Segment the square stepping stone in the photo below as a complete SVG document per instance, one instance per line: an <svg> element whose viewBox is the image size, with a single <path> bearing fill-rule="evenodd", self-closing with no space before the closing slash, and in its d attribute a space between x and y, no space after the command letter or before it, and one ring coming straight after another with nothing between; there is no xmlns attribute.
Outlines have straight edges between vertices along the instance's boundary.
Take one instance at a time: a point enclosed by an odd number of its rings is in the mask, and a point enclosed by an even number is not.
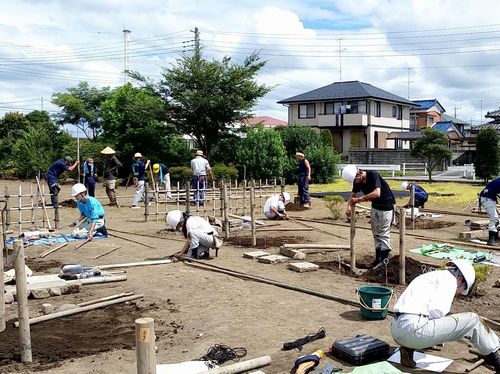
<svg viewBox="0 0 500 374"><path fill-rule="evenodd" d="M290 259L288 257L280 255L269 255L260 257L257 258L258 262L274 264L277 263L281 263L286 262Z"/></svg>
<svg viewBox="0 0 500 374"><path fill-rule="evenodd" d="M246 258L254 259L260 257L269 255L269 253L264 251L254 251L250 252L247 252L243 254L243 257Z"/></svg>
<svg viewBox="0 0 500 374"><path fill-rule="evenodd" d="M288 264L288 268L291 270L302 273L303 272L315 271L321 268L317 265L312 263L306 262L294 262L296 263L292 263Z"/></svg>
<svg viewBox="0 0 500 374"><path fill-rule="evenodd" d="M297 249L293 249L284 247L281 247L280 250L280 254L292 258L292 259L301 260L305 259L306 255L301 251Z"/></svg>

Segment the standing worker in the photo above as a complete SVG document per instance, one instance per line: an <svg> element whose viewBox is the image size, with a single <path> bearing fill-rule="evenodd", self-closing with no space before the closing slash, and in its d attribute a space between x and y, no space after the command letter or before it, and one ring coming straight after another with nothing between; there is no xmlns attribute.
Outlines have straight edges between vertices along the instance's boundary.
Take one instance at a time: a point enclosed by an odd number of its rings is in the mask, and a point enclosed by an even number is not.
<svg viewBox="0 0 500 374"><path fill-rule="evenodd" d="M418 208L424 208L424 204L428 201L428 195L426 191L419 185L415 183L411 183L404 181L401 185L401 190L410 190L410 198L409 203L404 208L412 208L412 200L411 194L414 193L414 205L413 207Z"/></svg>
<svg viewBox="0 0 500 374"><path fill-rule="evenodd" d="M144 195L145 173L146 166L142 159L143 157L141 153L137 152L133 156L134 161L132 165L132 171L134 183L136 187L136 191L134 196L132 200L131 208L138 208L138 203L144 200Z"/></svg>
<svg viewBox="0 0 500 374"><path fill-rule="evenodd" d="M85 187L87 188L88 194L89 196L94 197L95 197L95 188L97 177L97 169L95 166L93 158L89 158L84 162L82 170L84 172L82 173Z"/></svg>
<svg viewBox="0 0 500 374"><path fill-rule="evenodd" d="M274 195L268 198L265 203L263 207L263 212L265 216L269 219L288 219L288 215L285 208L286 204L290 201L290 194L287 192L282 192L282 193Z"/></svg>
<svg viewBox="0 0 500 374"><path fill-rule="evenodd" d="M393 220L395 200L392 192L386 181L375 171L364 171L357 168L353 163L344 167L342 171L342 178L353 185L352 192L347 204L346 215L349 219L351 212L351 207L355 205L359 202L368 201L372 201L371 216L371 227L374 240L376 255L375 260L371 263L371 267L375 269L381 267L391 251L390 234L391 225ZM358 192L363 192L363 196L356 197Z"/></svg>
<svg viewBox="0 0 500 374"><path fill-rule="evenodd" d="M484 189L480 193L480 204L486 209L489 219L488 231L489 235L487 245L494 246L496 245L496 241L499 237L498 232L499 219L496 205L497 201L497 196L500 192L500 178L496 178L488 183Z"/></svg>
<svg viewBox="0 0 500 374"><path fill-rule="evenodd" d="M165 188L167 199L171 199L172 198L170 176L168 167L165 164L161 163L155 163L153 166L153 170L154 176L158 184L163 183Z"/></svg>
<svg viewBox="0 0 500 374"><path fill-rule="evenodd" d="M211 176L212 171L208 160L204 158L203 151L197 149L196 156L191 161L191 167L193 175L193 201L195 206L198 202L200 206L205 206L205 191L206 187L207 175Z"/></svg>
<svg viewBox="0 0 500 374"><path fill-rule="evenodd" d="M104 220L105 213L103 208L99 201L95 198L87 195L87 189L83 184L77 183L72 188L71 196L76 199L77 207L80 213L80 217L70 225L73 226L80 225L73 232L73 237L78 238L83 238L87 237L89 241L93 240L95 233L101 233L106 237L108 234L105 225L105 218Z"/></svg>
<svg viewBox="0 0 500 374"><path fill-rule="evenodd" d="M51 202L53 207L58 207L58 195L61 189L59 183L58 179L63 172L67 170L71 172L79 165L79 160L76 160L73 164L73 159L67 155L64 159L59 159L54 162L50 167L46 175L47 181L51 195Z"/></svg>
<svg viewBox="0 0 500 374"><path fill-rule="evenodd" d="M122 163L115 156L116 152L108 146L99 153L103 154L105 156L104 169L104 173L106 193L110 201L109 206L117 205L116 195L115 191L116 181L118 174L118 168L122 166Z"/></svg>
<svg viewBox="0 0 500 374"><path fill-rule="evenodd" d="M304 153L298 152L296 154L296 159L298 162L298 177L297 181L298 187L298 194L300 201L301 205L306 208L311 208L310 204L311 202L309 192L309 183L311 179L311 169L309 161L305 157Z"/></svg>
<svg viewBox="0 0 500 374"><path fill-rule="evenodd" d="M485 357L485 361L495 368L496 373L500 373L500 357L498 351L500 344L498 336L488 327L484 326L479 316L472 312L447 315L450 311L453 300L455 296L468 294L475 280L475 270L470 263L462 259L457 259L446 264L445 270L438 270L425 273L420 275L413 280L399 298L394 307L394 318L391 324L391 334L395 341L401 345L401 364L408 367L416 367L413 355L415 349L424 349L449 341L457 341L463 338L469 339L471 344Z"/></svg>

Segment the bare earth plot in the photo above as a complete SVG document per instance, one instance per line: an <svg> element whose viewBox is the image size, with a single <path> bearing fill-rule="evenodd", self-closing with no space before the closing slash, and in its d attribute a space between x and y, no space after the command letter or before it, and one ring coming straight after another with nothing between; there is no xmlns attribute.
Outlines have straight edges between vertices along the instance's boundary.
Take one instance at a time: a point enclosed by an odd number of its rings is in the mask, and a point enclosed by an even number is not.
<svg viewBox="0 0 500 374"><path fill-rule="evenodd" d="M154 317L157 339L157 363L178 362L201 358L214 343L247 348L247 359L268 355L272 357L272 364L262 369L266 373L288 373L297 357L331 345L334 340L352 337L364 333L377 337L396 347L390 335L391 316L381 321L362 320L357 307L278 287L199 269L179 262L160 266L127 268L127 282L83 286L80 293L30 301L31 315L38 315L40 304L48 302L54 305L82 302L126 291L145 294L144 299L40 323L32 327L33 364L27 367L19 363L18 331L12 326L17 317L17 307L11 304L7 309L8 329L0 334L0 373L135 373L134 320L139 317ZM337 261L349 262L349 251L309 255L306 260L320 265L319 271L299 273L288 270L286 263L266 264L242 257L244 252L263 250L272 254L279 254L279 246L284 243L309 243L348 244L349 228L335 224L321 200L315 198L310 211L291 211L290 216L316 220L308 224L336 234L344 239L314 231L292 231L300 226L292 222L280 222L278 227L289 227L291 231L263 232L258 234L258 247L252 248L249 232L236 232L221 249L217 258L205 261L210 264L354 300L356 287L371 283L383 285L386 281L385 268L378 272L368 271L362 278L351 277ZM157 238L129 235L132 239L151 245L153 249L118 238L96 240L76 251L73 243L43 259L29 259L28 264L36 274L55 274L61 264L75 263L97 265L130 262L164 258L180 249L179 235L165 233L163 220L144 222L143 211L130 209L127 204L121 208L105 206L108 228L151 235ZM500 268L493 268L488 280L481 288L480 296L455 302L453 312L473 310L484 316L499 321L500 289L491 287L495 280L500 278ZM458 238L458 232L465 231L464 217L450 215L438 219L446 224L415 229L417 233L443 240ZM453 342L431 353L455 359L446 373L461 373L472 364L466 360L474 359L465 343ZM359 266L372 261L373 249L371 231L359 228L356 237ZM281 350L283 344L316 332L322 327L326 329L326 338L306 344L302 352ZM397 280L397 253L399 237L395 232L391 238L393 246L393 259L388 267L388 284L399 294L405 288L394 284ZM419 274L421 262L440 264L431 258L407 253L408 280ZM76 209L62 208L61 223L71 222L77 215ZM407 236L405 248L410 249L429 242ZM44 251L47 247L28 247L25 255L33 257ZM95 256L121 244L121 249L96 260ZM358 220L359 227L369 228L368 218ZM479 367L474 373L492 373L487 368ZM61 197L69 196L69 186L64 186ZM97 189L103 203L108 203L102 190ZM350 365L339 363L346 369Z"/></svg>

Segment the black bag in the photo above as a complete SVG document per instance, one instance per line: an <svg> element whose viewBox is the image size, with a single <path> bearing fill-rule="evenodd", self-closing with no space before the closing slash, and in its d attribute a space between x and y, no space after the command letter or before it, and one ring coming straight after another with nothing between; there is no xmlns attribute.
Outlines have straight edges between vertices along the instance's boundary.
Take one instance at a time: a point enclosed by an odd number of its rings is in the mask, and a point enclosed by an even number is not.
<svg viewBox="0 0 500 374"><path fill-rule="evenodd" d="M348 339L335 341L332 346L332 355L335 357L353 365L363 365L378 361L386 360L389 357L390 347L387 343L377 338L365 334Z"/></svg>

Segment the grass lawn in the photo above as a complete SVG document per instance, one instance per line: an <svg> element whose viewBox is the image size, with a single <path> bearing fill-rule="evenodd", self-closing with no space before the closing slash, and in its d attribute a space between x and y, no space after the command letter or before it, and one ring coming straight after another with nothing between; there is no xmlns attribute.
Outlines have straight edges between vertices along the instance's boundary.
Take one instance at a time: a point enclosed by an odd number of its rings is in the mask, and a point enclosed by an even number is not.
<svg viewBox="0 0 500 374"><path fill-rule="evenodd" d="M425 208L438 210L461 211L465 209L472 203L477 200L477 194L484 188L481 186L455 182L434 182L430 184L427 182L417 182L422 187L429 193L437 193L438 196L430 195L428 201L425 205ZM350 191L352 187L348 183L341 179L337 179L333 182L328 184L310 184L310 192L314 192L319 193L323 192ZM401 181L391 180L387 181L392 190L401 190ZM404 205L408 202L409 198L405 197L403 198L397 198L396 202L399 206ZM452 196L439 196L440 194L450 195Z"/></svg>

